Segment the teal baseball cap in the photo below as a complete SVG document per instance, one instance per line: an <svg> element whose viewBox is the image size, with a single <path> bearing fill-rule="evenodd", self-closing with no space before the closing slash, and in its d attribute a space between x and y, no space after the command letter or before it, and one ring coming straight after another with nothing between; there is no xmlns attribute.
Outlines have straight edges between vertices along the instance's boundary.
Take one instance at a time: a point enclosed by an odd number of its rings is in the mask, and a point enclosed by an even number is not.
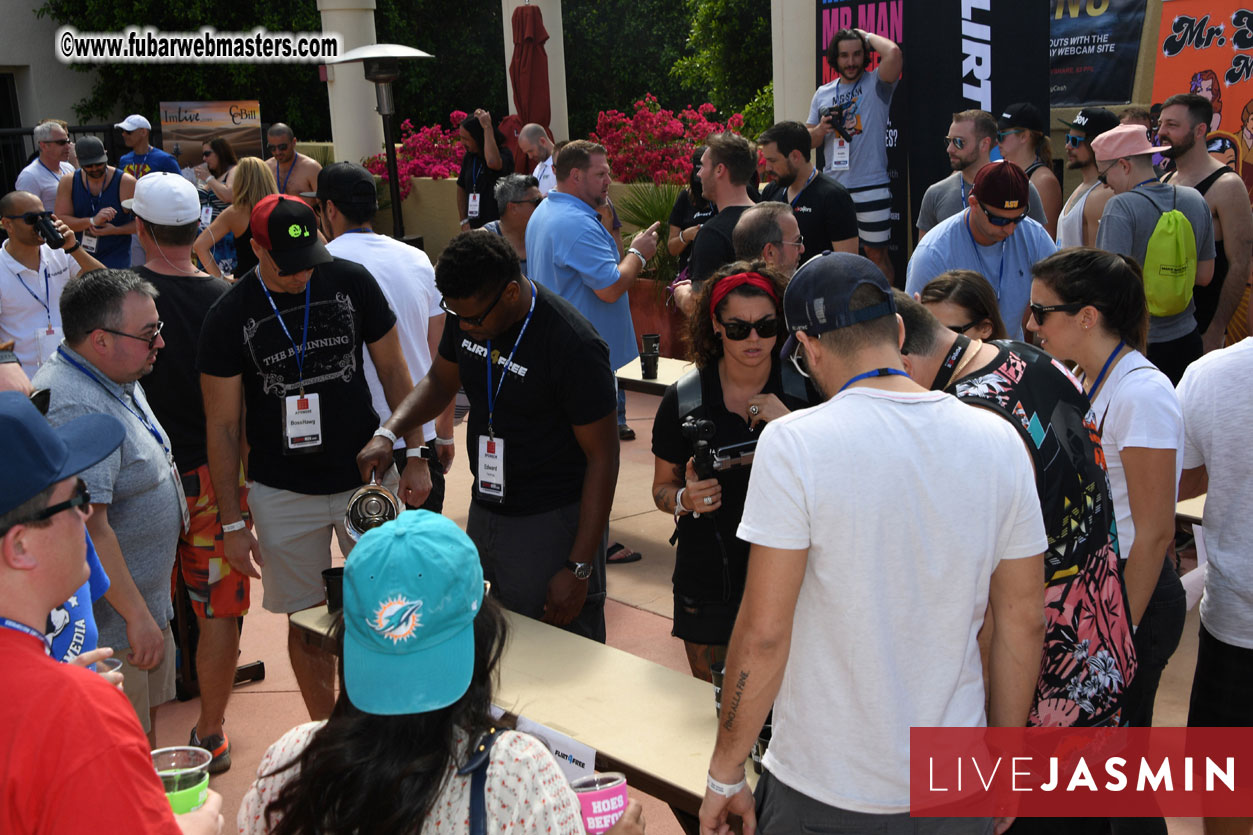
<svg viewBox="0 0 1253 835"><path fill-rule="evenodd" d="M482 605L484 585L477 549L468 536L451 520L428 510L403 511L397 518L365 533L346 559L344 579L344 680L348 698L361 712L379 715L398 715L428 712L454 704L468 690L474 667L474 621Z"/></svg>

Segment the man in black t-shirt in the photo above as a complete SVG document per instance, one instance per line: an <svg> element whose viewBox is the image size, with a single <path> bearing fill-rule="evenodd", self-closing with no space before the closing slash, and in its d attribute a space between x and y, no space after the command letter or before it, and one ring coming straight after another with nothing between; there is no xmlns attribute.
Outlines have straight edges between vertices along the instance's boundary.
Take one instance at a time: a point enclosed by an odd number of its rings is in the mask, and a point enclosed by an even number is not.
<svg viewBox="0 0 1253 835"><path fill-rule="evenodd" d="M407 432L440 413L463 385L471 404L466 455L475 478L467 531L478 547L486 578L505 607L602 642L605 638L604 612L606 531L619 468L615 389L607 346L587 320L566 300L522 276L513 248L501 237L470 231L451 240L436 266L436 283L449 316L433 366L384 425L394 433ZM363 474L387 460L391 446L374 438L357 456Z"/></svg>
<svg viewBox="0 0 1253 835"><path fill-rule="evenodd" d="M846 188L815 169L811 162L811 140L809 132L801 122L785 121L776 124L761 134L757 140L767 163L777 179L765 188L762 201L776 201L791 204L805 245L806 258L830 250L858 254L858 232L855 204Z"/></svg>
<svg viewBox="0 0 1253 835"><path fill-rule="evenodd" d="M389 459L372 474L380 480L396 480L390 469L390 450L397 437L379 428L363 369L362 345L368 347L389 405L394 409L412 386L389 305L375 280L362 265L332 257L318 239L315 215L301 200L284 195L269 195L253 209L250 227L258 268L230 288L210 309L201 332L197 359L206 410L209 468L223 523L225 556L232 568L257 578L251 556L263 567L266 610L288 614L320 604L325 597L320 573L331 564L330 540L333 529L345 554L353 547L342 522L347 504L362 480L353 455L376 432L388 438ZM334 658L309 646L288 629L288 652L306 704L314 720L328 717L334 704ZM248 445L249 504L260 534L260 542L247 529L233 494L240 466L241 408ZM416 448L423 444L419 425L405 442ZM400 496L419 506L426 497Z"/></svg>
<svg viewBox="0 0 1253 835"><path fill-rule="evenodd" d="M133 270L159 291L155 300L165 346L143 384L149 405L167 433L187 501L190 525L180 533L175 569L183 578L197 622L196 674L201 700L200 713L188 744L206 749L214 756L208 770L215 775L230 768L230 744L223 727L225 711L234 683L239 646L237 619L247 614L250 600L249 577L225 564L219 507L210 479L205 434L205 414L195 356L205 316L214 303L231 288L227 282L199 271L191 262L191 249L198 232L200 211L197 189L184 177L160 171L144 177L128 207L136 215L138 239L149 261ZM236 480L236 501L246 514L246 489Z"/></svg>

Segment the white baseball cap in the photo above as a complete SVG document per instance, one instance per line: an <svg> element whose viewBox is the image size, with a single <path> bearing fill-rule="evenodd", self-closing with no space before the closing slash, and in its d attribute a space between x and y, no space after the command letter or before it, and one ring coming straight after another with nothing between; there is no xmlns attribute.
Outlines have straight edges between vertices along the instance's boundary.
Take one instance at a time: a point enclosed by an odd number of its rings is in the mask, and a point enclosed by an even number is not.
<svg viewBox="0 0 1253 835"><path fill-rule="evenodd" d="M179 226L198 221L200 216L200 207L198 194L194 185L181 175L168 172L152 172L140 178L136 184L133 198L121 201L123 207L149 222L162 225Z"/></svg>
<svg viewBox="0 0 1253 835"><path fill-rule="evenodd" d="M151 130L151 124L148 119L139 114L131 114L121 122L114 125L117 128L127 131L133 131L142 128Z"/></svg>

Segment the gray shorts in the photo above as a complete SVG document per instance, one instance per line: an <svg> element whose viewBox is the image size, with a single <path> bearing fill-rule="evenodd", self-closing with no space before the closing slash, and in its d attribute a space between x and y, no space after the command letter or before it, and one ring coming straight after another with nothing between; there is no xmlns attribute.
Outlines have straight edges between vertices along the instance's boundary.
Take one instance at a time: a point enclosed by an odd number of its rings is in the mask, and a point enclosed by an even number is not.
<svg viewBox="0 0 1253 835"><path fill-rule="evenodd" d="M469 510L466 531L478 549L485 579L492 583L492 591L506 608L537 620L543 615L549 580L559 571L564 570L577 529L580 506L578 502L551 511L523 516L509 516L493 512L473 502ZM588 594L582 612L564 629L603 643L605 639L604 604L606 596L605 561L607 530L602 533L594 560L595 567L588 581Z"/></svg>
<svg viewBox="0 0 1253 835"><path fill-rule="evenodd" d="M127 662L127 650L120 651L117 655L123 661L120 671L123 676L123 690L135 711L145 734L151 731L151 710L174 699L176 695L176 649L171 626L167 624L162 630L164 649L162 660L158 666L150 670L141 670Z"/></svg>

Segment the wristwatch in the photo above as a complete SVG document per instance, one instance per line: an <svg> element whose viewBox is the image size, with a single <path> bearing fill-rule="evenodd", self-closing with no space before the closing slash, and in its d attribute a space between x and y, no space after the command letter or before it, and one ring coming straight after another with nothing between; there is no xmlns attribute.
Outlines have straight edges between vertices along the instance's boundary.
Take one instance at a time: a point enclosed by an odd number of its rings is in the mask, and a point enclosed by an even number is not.
<svg viewBox="0 0 1253 835"><path fill-rule="evenodd" d="M575 577L580 580L587 580L591 575L593 571L593 563L587 562L577 562L566 560L565 567L572 571Z"/></svg>

